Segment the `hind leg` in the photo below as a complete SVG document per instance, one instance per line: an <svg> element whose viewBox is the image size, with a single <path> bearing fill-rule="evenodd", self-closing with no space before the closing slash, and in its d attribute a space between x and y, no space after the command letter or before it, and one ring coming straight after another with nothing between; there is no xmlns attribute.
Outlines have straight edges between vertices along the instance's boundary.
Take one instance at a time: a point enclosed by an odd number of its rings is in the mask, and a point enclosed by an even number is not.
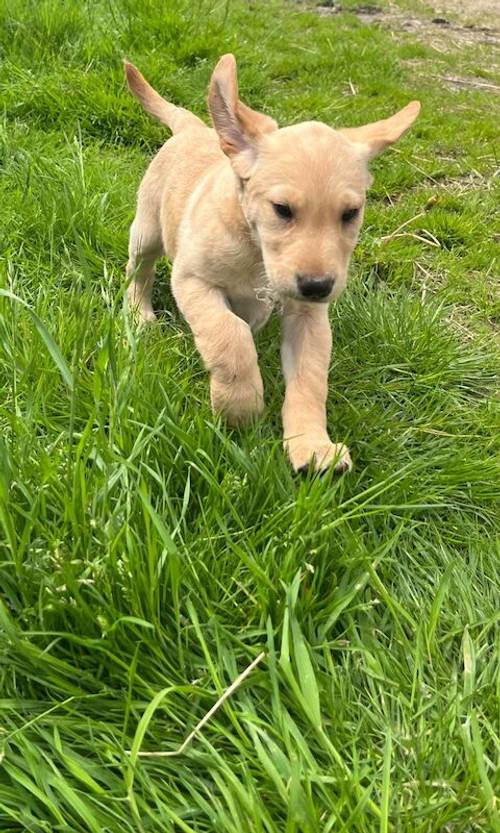
<svg viewBox="0 0 500 833"><path fill-rule="evenodd" d="M130 307L141 322L146 323L156 321L156 316L152 307L151 298L155 275L155 262L163 253L160 228L157 219L149 212L142 209L139 201L137 213L130 230L129 251L129 258L126 269L126 273L129 283L127 292Z"/></svg>

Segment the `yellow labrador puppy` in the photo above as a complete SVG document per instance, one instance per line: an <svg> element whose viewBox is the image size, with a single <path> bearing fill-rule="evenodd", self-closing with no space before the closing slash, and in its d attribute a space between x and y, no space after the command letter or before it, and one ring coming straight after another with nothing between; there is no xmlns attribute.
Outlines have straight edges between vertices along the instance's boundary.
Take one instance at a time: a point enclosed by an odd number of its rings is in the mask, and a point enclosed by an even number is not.
<svg viewBox="0 0 500 833"><path fill-rule="evenodd" d="M156 258L166 254L172 261L172 290L179 308L193 331L195 342L210 375L212 409L223 414L230 424L243 424L263 411L263 385L252 335L268 318L274 301L281 307L283 316L282 365L287 388L282 411L285 447L295 471L310 467L321 471L332 464L338 472L351 469L351 457L345 445L331 442L326 427L327 378L332 342L327 306L345 288L349 259L357 241L370 177L367 162L401 137L418 115L421 106L415 100L389 119L356 128L336 130L320 122L310 121L279 129L274 119L251 109L239 99L235 57L229 53L220 59L210 81L208 103L214 129L209 128L193 114L164 100L131 63L124 63L129 87L146 110L169 127L173 134L151 162L139 189L136 215L131 228L127 270L130 303L142 321L154 321L151 298Z"/></svg>

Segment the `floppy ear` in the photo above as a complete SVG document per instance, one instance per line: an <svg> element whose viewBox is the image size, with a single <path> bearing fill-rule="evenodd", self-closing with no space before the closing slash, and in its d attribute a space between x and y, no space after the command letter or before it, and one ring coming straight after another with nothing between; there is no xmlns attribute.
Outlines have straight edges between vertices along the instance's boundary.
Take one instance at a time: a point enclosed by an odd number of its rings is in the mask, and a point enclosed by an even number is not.
<svg viewBox="0 0 500 833"><path fill-rule="evenodd" d="M389 145L397 141L409 128L417 117L420 111L420 102L414 100L390 118L355 128L346 128L339 131L354 143L363 145L366 149L366 155L370 159L378 155Z"/></svg>
<svg viewBox="0 0 500 833"><path fill-rule="evenodd" d="M253 110L239 100L236 62L233 54L226 54L219 61L212 75L208 93L208 104L214 127L219 137L221 147L224 153L230 158L244 151L251 151L254 155L256 142L261 135L277 130L277 123L269 117Z"/></svg>

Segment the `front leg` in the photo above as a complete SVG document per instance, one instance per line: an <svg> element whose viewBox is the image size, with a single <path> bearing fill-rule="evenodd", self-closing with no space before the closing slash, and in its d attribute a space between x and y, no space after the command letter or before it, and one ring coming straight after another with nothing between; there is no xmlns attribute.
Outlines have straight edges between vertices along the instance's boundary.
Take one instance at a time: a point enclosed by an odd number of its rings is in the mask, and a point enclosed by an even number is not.
<svg viewBox="0 0 500 833"><path fill-rule="evenodd" d="M286 391L282 412L285 446L295 471L307 470L311 462L315 470L322 471L332 464L337 472L349 471L353 465L346 445L332 443L326 429L326 404L328 384L328 370L331 352L332 339L327 305L290 301L285 305L283 323L282 362L286 385Z"/></svg>
<svg viewBox="0 0 500 833"><path fill-rule="evenodd" d="M262 379L258 365L256 350L249 325L231 311L222 290L174 267L172 278L172 291L181 312L192 329L196 345L210 374L211 403L214 413L221 413L232 426L247 422L260 413L264 407Z"/></svg>

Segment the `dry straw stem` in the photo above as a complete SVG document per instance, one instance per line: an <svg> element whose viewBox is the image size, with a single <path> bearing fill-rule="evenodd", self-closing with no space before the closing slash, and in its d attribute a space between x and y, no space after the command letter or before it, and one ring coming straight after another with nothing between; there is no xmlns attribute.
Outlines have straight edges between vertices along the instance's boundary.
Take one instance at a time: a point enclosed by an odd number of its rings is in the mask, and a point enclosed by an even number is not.
<svg viewBox="0 0 500 833"><path fill-rule="evenodd" d="M174 757L182 754L194 738L222 705L242 683L262 660L266 654L262 651L244 670L223 693L217 701L207 713L203 717L184 741L176 750L168 751L158 751L146 752L140 751L137 753L138 757ZM127 750L126 754L130 755L132 750Z"/></svg>
<svg viewBox="0 0 500 833"><path fill-rule="evenodd" d="M436 205L439 200L438 195L433 195L428 200L423 210L407 220L400 225L389 235L383 236L379 239L379 243L383 244L402 236L409 236L416 237L423 240L423 242L430 243L430 241L422 238L417 235L408 232L401 234L402 230L415 221L425 216L426 213ZM439 243L434 236L430 234L427 230L423 230L433 239L435 245L439 247Z"/></svg>
<svg viewBox="0 0 500 833"><path fill-rule="evenodd" d="M448 76L438 75L437 77L442 80L450 83L462 86L480 88L496 92L500 92L500 86L494 84L476 80L474 79L467 79L454 76Z"/></svg>

